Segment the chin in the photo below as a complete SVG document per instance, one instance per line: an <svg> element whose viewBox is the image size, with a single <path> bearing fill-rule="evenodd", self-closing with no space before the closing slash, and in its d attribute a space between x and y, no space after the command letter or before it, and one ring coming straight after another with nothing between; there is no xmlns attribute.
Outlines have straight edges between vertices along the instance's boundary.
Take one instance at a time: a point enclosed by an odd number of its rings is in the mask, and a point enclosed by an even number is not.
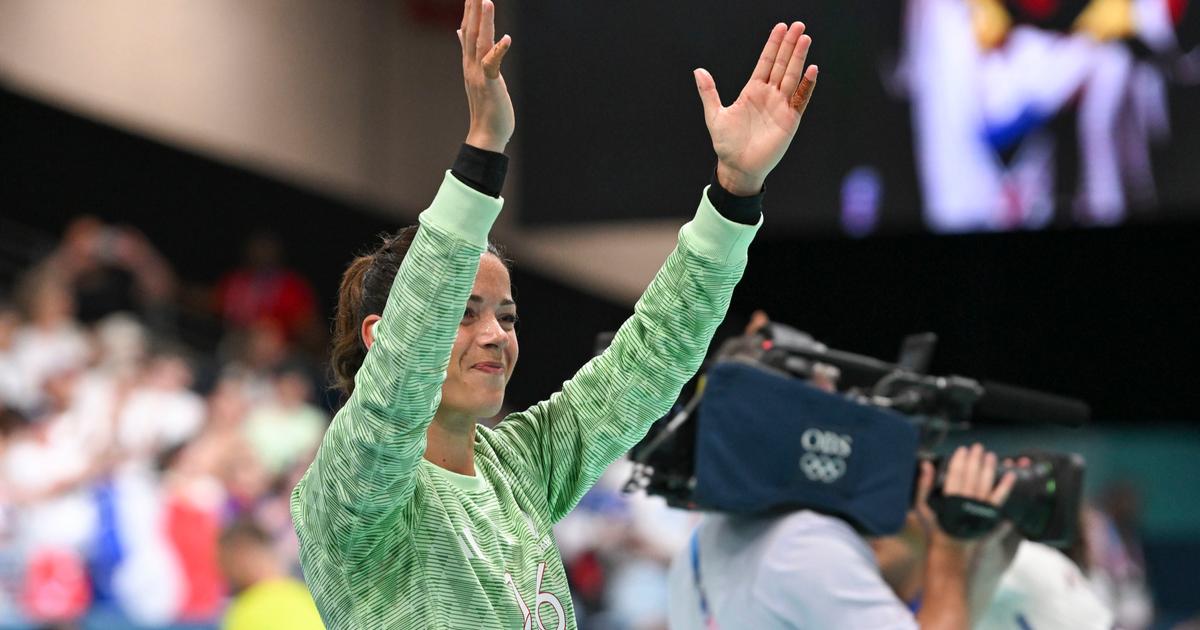
<svg viewBox="0 0 1200 630"><path fill-rule="evenodd" d="M503 408L503 402L502 400L483 409L479 415L480 418L490 418L500 413Z"/></svg>
<svg viewBox="0 0 1200 630"><path fill-rule="evenodd" d="M473 416L477 418L489 418L495 416L503 407L503 394L496 397L490 397L486 400L477 401L477 404L473 406L474 408Z"/></svg>
<svg viewBox="0 0 1200 630"><path fill-rule="evenodd" d="M496 415L502 409L505 396L505 388L496 384L488 384L481 386L477 383L462 384L456 383L447 384L443 389L442 407L476 419L490 418Z"/></svg>

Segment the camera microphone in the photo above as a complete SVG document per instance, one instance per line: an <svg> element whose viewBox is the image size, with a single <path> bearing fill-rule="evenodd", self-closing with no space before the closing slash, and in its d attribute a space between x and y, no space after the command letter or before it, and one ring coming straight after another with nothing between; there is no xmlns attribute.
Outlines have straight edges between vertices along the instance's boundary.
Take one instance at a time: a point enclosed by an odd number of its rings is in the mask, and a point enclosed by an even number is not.
<svg viewBox="0 0 1200 630"><path fill-rule="evenodd" d="M910 408L900 410L908 412L934 412L952 410L964 419L973 418L1008 421L1058 424L1075 427L1083 425L1090 419L1090 408L1084 401L991 381L981 381L959 376L937 377L918 373L902 366L866 356L829 348L806 333L781 324L773 323L763 329L767 340L765 362L797 374L804 372L811 362L826 363L840 368L849 378L843 378L843 384L888 382L894 396L907 388L908 394L903 399Z"/></svg>
<svg viewBox="0 0 1200 630"><path fill-rule="evenodd" d="M974 405L974 415L987 418L1008 421L1050 423L1067 426L1078 427L1086 423L1090 417L1090 408L1086 403L1080 400L995 382L985 381L982 384L983 394Z"/></svg>

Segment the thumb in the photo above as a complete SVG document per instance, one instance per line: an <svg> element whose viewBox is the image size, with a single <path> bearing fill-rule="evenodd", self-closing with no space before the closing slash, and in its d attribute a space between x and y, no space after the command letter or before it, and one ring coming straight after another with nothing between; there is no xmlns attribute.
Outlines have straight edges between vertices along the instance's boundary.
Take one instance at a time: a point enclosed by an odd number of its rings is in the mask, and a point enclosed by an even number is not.
<svg viewBox="0 0 1200 630"><path fill-rule="evenodd" d="M501 39L484 57L482 61L482 65L486 77L493 80L500 77L500 66L508 51L511 46L512 40L509 35L504 35Z"/></svg>
<svg viewBox="0 0 1200 630"><path fill-rule="evenodd" d="M694 75L696 82L700 98L702 102L706 122L710 123L722 107L719 95L716 88L714 79L707 70L699 68L694 71Z"/></svg>

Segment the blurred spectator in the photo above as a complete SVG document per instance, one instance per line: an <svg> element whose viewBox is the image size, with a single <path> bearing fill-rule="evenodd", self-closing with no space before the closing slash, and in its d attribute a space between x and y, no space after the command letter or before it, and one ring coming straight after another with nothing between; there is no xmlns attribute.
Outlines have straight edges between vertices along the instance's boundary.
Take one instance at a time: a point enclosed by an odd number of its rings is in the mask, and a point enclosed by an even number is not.
<svg viewBox="0 0 1200 630"><path fill-rule="evenodd" d="M237 502L234 498L240 495L238 479L249 477L262 477L266 474L244 437L244 424L249 405L243 392L241 382L235 379L222 379L208 396L206 409L207 417L203 429L189 445L189 460L195 467L208 472L220 480L229 495L225 500ZM257 482L249 485L253 488L264 488L267 482ZM242 469L251 469L250 473L244 473Z"/></svg>
<svg viewBox="0 0 1200 630"><path fill-rule="evenodd" d="M181 355L165 352L151 359L120 413L117 438L132 462L148 463L161 452L180 445L197 434L201 428L205 414L203 399L189 389L193 378L190 366Z"/></svg>
<svg viewBox="0 0 1200 630"><path fill-rule="evenodd" d="M119 380L129 380L138 374L149 352L150 340L147 332L139 320L127 313L115 313L104 318L96 323L93 329L94 347L96 355L94 368L101 373Z"/></svg>
<svg viewBox="0 0 1200 630"><path fill-rule="evenodd" d="M1100 494L1099 509L1087 509L1084 515L1084 524L1089 545L1088 576L1095 590L1114 612L1116 622L1115 627L1121 630L1140 630L1150 626L1154 615L1153 602L1146 579L1145 561L1139 534L1141 505L1140 496L1135 486L1127 482L1117 482Z"/></svg>
<svg viewBox="0 0 1200 630"><path fill-rule="evenodd" d="M699 519L699 513L668 508L664 500L642 494L626 495L620 490L632 472L632 462L622 458L611 465L573 511L555 526L554 531L576 602L580 626L595 630L657 630L667 628L667 572L672 556L686 546L691 531Z"/></svg>
<svg viewBox="0 0 1200 630"><path fill-rule="evenodd" d="M245 328L232 331L223 342L222 354L224 359L222 377L240 379L245 394L253 405L263 404L274 399L276 374L289 365L308 365L302 356L297 354L291 346L281 325L273 320L262 319Z"/></svg>
<svg viewBox="0 0 1200 630"><path fill-rule="evenodd" d="M74 219L67 227L61 243L38 268L59 276L71 291L78 305L80 321L87 325L115 312L137 312L157 334L170 333L174 324L174 303L176 284L174 274L165 259L141 233L130 227L109 225L90 215Z"/></svg>
<svg viewBox="0 0 1200 630"><path fill-rule="evenodd" d="M241 519L230 527L221 535L220 546L221 566L230 585L236 594L222 624L223 630L293 630L320 629L324 627L310 594L304 583L289 576L284 565L273 551L269 537L251 521Z"/></svg>
<svg viewBox="0 0 1200 630"><path fill-rule="evenodd" d="M0 459L3 487L0 495L12 510L10 543L22 553L12 560L23 575L18 597L20 610L31 620L42 623L69 622L81 618L92 600L85 567L85 553L97 520L97 514L86 484L95 473L88 449L63 413L77 375L70 371L57 374L48 380L46 389L50 392L48 412L35 421L27 423L8 422L10 427Z"/></svg>
<svg viewBox="0 0 1200 630"><path fill-rule="evenodd" d="M44 268L23 278L19 293L20 302L25 314L25 323L16 331L12 344L12 353L21 382L9 401L27 413L34 414L43 401L42 384L54 373L66 371L83 366L89 358L90 351L86 336L74 318L75 306L74 298L60 276Z"/></svg>
<svg viewBox="0 0 1200 630"><path fill-rule="evenodd" d="M246 438L245 424L250 405L244 380L226 377L221 380L208 398L208 419L204 429L189 446L189 458L195 465L220 481L225 494L225 512L235 516L252 515L259 504L271 493L274 479L259 459Z"/></svg>
<svg viewBox="0 0 1200 630"><path fill-rule="evenodd" d="M274 380L274 397L253 410L246 421L245 434L259 460L273 476L280 475L293 466L303 457L310 456L321 439L328 421L326 414L311 403L312 397L311 377L304 367L295 365L281 367Z"/></svg>
<svg viewBox="0 0 1200 630"><path fill-rule="evenodd" d="M312 341L317 331L315 294L308 281L300 274L284 265L283 245L274 234L260 233L251 237L244 246L242 266L227 273L219 280L216 291L216 307L227 325L235 329L245 329L256 325L265 320L279 325L287 341Z"/></svg>
<svg viewBox="0 0 1200 630"><path fill-rule="evenodd" d="M308 627L288 616L307 610L317 620L310 596L300 587L306 609L297 607L284 577L298 564L298 547L288 508L289 492L306 468L326 425L327 415L312 404L315 370L296 361L290 336L303 316L256 318L230 338L235 354L216 370L218 380L207 399L194 392L193 356L177 344L170 327L148 328L146 318L173 311L174 281L166 265L140 235L89 218L75 221L54 253L21 280L16 305L0 300L0 627L168 628L212 626L224 615L230 593L219 563L219 534L229 520L253 520L267 544L234 543L246 552L237 576L251 575L258 587L241 577L234 586L247 590L230 621L250 618L240 627L267 627L255 619L276 601L287 608L265 612L288 627ZM300 307L283 310L292 314L312 311L311 293L301 280ZM76 317L77 305L87 313L84 325Z"/></svg>
<svg viewBox="0 0 1200 630"><path fill-rule="evenodd" d="M23 583L20 552L17 548L15 537L17 512L12 501L11 492L6 474L0 474L0 626L13 619L18 618L20 609L19 598ZM0 462L4 461L10 440L27 425L28 421L15 409L0 402Z"/></svg>
<svg viewBox="0 0 1200 630"><path fill-rule="evenodd" d="M192 622L210 621L218 617L223 607L226 588L218 563L218 540L226 497L226 491L193 443L186 443L171 451L164 463L164 525L167 538L179 563L183 586L176 616L178 620Z"/></svg>

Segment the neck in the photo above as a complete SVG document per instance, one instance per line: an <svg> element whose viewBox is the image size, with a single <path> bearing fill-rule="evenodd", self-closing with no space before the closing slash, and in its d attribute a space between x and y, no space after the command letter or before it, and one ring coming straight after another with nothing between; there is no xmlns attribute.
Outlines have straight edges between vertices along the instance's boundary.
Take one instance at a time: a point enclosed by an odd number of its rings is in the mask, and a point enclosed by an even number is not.
<svg viewBox="0 0 1200 630"><path fill-rule="evenodd" d="M475 418L459 413L439 409L427 431L427 446L423 457L436 465L449 471L468 476L475 476L473 443L475 435Z"/></svg>

